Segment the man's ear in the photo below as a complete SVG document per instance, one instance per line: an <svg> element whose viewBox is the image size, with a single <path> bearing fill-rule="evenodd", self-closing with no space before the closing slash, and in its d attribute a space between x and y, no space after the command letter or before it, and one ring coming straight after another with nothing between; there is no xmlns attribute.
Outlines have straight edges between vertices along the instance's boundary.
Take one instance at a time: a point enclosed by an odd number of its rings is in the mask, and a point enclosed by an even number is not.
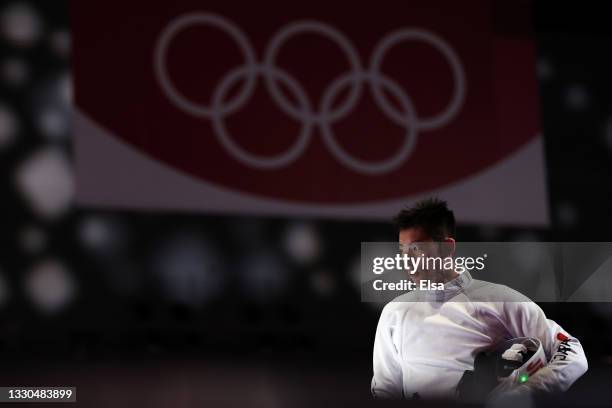
<svg viewBox="0 0 612 408"><path fill-rule="evenodd" d="M456 242L454 238L450 237L445 237L443 242L445 243L443 244L444 248L445 256L452 256L455 254L456 248Z"/></svg>

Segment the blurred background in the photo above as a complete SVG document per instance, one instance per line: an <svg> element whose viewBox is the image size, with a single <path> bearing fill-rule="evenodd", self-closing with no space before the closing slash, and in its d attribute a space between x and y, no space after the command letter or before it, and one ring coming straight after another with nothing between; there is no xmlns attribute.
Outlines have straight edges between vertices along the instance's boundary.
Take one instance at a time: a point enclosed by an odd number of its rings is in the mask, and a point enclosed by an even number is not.
<svg viewBox="0 0 612 408"><path fill-rule="evenodd" d="M326 400L364 404L368 402L373 337L380 307L360 302L359 269L360 241L395 241L395 232L389 222L346 218L211 214L189 211L90 208L76 205L72 122L73 90L71 21L67 1L39 2L14 0L0 6L0 268L0 385L77 385L79 401L93 405L119 405L120 398L130 404L179 405L208 401L229 405L238 403L271 406ZM584 4L572 8L536 2L530 6L537 53L536 63L550 226L540 227L462 223L457 232L462 241L609 241L612 184L612 86L611 29L604 13ZM601 388L612 376L612 305L605 303L543 303L544 311L582 341L592 367L561 404L581 403L586 394L593 405L607 401Z"/></svg>

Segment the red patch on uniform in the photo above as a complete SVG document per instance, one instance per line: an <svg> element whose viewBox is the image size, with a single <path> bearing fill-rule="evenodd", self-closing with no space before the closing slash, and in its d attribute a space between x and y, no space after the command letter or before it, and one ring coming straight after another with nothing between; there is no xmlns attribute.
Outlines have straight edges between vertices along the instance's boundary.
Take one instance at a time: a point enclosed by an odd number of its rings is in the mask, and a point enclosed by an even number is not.
<svg viewBox="0 0 612 408"><path fill-rule="evenodd" d="M533 375L536 372L541 368L544 367L544 363L542 360L538 360L529 364L526 369L529 376Z"/></svg>
<svg viewBox="0 0 612 408"><path fill-rule="evenodd" d="M560 332L556 336L558 340L563 341L569 340L569 337L566 335Z"/></svg>

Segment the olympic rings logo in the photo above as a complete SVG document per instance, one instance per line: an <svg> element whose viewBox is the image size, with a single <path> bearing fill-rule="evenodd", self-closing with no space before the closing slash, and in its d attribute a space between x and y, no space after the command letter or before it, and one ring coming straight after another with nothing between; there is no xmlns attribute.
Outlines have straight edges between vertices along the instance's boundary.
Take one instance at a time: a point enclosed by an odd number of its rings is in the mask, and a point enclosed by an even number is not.
<svg viewBox="0 0 612 408"><path fill-rule="evenodd" d="M419 132L440 128L450 122L457 114L465 100L466 86L465 74L460 60L450 45L437 35L422 29L401 29L390 33L379 41L371 55L368 68L364 68L356 49L346 36L332 26L316 21L298 21L282 27L270 41L264 53L263 61L259 62L253 47L241 29L224 17L208 13L195 13L180 16L171 21L162 31L157 41L154 58L155 75L166 97L179 109L191 115L211 120L216 137L229 154L246 165L261 169L275 169L289 165L301 155L308 145L314 129L318 128L326 145L333 156L341 163L354 171L366 174L382 174L400 167L414 150ZM173 84L169 76L166 63L168 49L174 38L181 31L194 25L207 25L223 31L236 42L244 58L244 64L231 70L222 78L213 91L210 105L197 104L185 98ZM381 66L389 49L404 41L422 41L437 49L450 64L454 83L452 97L442 111L429 117L418 117L410 97L398 83L381 72ZM286 114L301 123L301 129L298 139L282 154L264 157L250 153L234 142L225 125L225 118L239 110L252 95L259 75L263 79L267 90L278 107ZM368 84L377 105L390 120L405 129L405 137L402 147L389 158L375 162L366 161L353 157L337 142L332 129L333 123L349 114L362 95L364 84ZM305 90L292 75L276 65L276 58L284 44L292 37L304 33L313 33L326 37L340 47L349 63L350 70L334 79L323 92L319 106L313 106ZM232 99L226 101L229 90L239 81L243 81L243 85ZM344 101L332 110L333 101L347 87L349 91ZM295 104L284 95L278 83L282 84L294 95ZM401 111L394 106L385 94L385 90L399 101Z"/></svg>

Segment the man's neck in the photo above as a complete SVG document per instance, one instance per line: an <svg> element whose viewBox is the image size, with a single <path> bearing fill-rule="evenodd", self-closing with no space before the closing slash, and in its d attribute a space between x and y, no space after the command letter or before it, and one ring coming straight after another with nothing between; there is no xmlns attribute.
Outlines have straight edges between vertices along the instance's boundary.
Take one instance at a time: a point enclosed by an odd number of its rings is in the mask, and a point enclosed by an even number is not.
<svg viewBox="0 0 612 408"><path fill-rule="evenodd" d="M428 280L434 283L441 283L445 284L461 275L454 270L447 271L443 271L436 273L429 277L418 278L419 283L423 280L427 281Z"/></svg>

